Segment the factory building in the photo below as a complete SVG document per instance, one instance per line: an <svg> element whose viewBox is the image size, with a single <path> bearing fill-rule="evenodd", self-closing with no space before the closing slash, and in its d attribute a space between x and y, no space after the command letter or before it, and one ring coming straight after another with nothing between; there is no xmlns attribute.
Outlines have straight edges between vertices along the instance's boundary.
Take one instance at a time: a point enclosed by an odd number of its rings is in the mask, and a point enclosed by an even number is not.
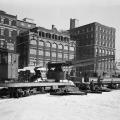
<svg viewBox="0 0 120 120"><path fill-rule="evenodd" d="M56 29L54 25L52 25L52 29L48 29L41 27L36 27L28 31L21 34L20 35L18 38L17 45L17 51L20 55L19 59L20 67L29 66L42 66L40 67L47 66L45 65L49 62L62 62L70 60L74 60L75 58L75 53L76 49L75 46L75 41L71 40L70 37L69 33L65 31L61 31L61 32Z"/></svg>
<svg viewBox="0 0 120 120"><path fill-rule="evenodd" d="M16 50L16 46L15 48L16 44L17 30L17 16L9 14L5 12L0 10L0 50L6 50L6 49L10 51L15 52Z"/></svg>
<svg viewBox="0 0 120 120"><path fill-rule="evenodd" d="M17 26L18 30L17 28L18 32L18 35L23 32L28 31L28 30L36 27L36 24L35 24L33 19L27 18L22 19L24 20L17 20Z"/></svg>
<svg viewBox="0 0 120 120"><path fill-rule="evenodd" d="M77 63L82 63L82 65L76 67L76 70L77 76L80 76L80 74L85 74L87 73L92 76L107 75L112 75L110 74L114 73L115 67L115 28L109 27L96 22L89 24L78 27L73 27L75 28L70 29L70 38L74 40L76 40L76 59ZM73 24L72 21L71 24Z"/></svg>

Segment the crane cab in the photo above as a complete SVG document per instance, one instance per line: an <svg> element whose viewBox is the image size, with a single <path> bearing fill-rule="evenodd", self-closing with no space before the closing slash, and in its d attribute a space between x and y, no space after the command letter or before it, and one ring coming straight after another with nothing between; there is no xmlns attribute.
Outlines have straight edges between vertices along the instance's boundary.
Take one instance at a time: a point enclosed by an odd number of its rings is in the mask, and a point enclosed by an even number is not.
<svg viewBox="0 0 120 120"><path fill-rule="evenodd" d="M11 52L0 50L0 82L3 82L13 80L17 80L18 78L18 54Z"/></svg>

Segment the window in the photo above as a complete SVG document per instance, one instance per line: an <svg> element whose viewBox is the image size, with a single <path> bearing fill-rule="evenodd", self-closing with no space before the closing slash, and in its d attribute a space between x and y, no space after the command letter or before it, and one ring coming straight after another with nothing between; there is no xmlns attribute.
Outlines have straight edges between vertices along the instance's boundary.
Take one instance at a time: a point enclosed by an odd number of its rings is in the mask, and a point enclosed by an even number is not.
<svg viewBox="0 0 120 120"><path fill-rule="evenodd" d="M56 57L56 52L52 52L52 57Z"/></svg>
<svg viewBox="0 0 120 120"><path fill-rule="evenodd" d="M56 41L58 37L56 34L55 37Z"/></svg>
<svg viewBox="0 0 120 120"><path fill-rule="evenodd" d="M0 24L2 20L1 16L0 15Z"/></svg>
<svg viewBox="0 0 120 120"><path fill-rule="evenodd" d="M1 35L4 35L4 28L0 28L1 32Z"/></svg>
<svg viewBox="0 0 120 120"><path fill-rule="evenodd" d="M10 31L12 32L12 36L17 36L17 31L16 30L12 30L14 31Z"/></svg>
<svg viewBox="0 0 120 120"><path fill-rule="evenodd" d="M98 30L98 26L96 26L96 32Z"/></svg>
<svg viewBox="0 0 120 120"><path fill-rule="evenodd" d="M91 36L92 39L94 37L92 33Z"/></svg>
<svg viewBox="0 0 120 120"><path fill-rule="evenodd" d="M35 66L36 64L36 60L34 59L30 59L29 64L31 66Z"/></svg>
<svg viewBox="0 0 120 120"><path fill-rule="evenodd" d="M104 48L102 51L102 56L104 56L105 52Z"/></svg>
<svg viewBox="0 0 120 120"><path fill-rule="evenodd" d="M58 45L58 49L63 49L63 45Z"/></svg>
<svg viewBox="0 0 120 120"><path fill-rule="evenodd" d="M9 31L9 37L13 36L12 35L12 31L10 29Z"/></svg>
<svg viewBox="0 0 120 120"><path fill-rule="evenodd" d="M64 47L64 50L68 50L68 46L66 44Z"/></svg>
<svg viewBox="0 0 120 120"><path fill-rule="evenodd" d="M95 30L94 29L92 25L91 27L91 31Z"/></svg>
<svg viewBox="0 0 120 120"><path fill-rule="evenodd" d="M58 58L62 58L62 53L58 53Z"/></svg>
<svg viewBox="0 0 120 120"><path fill-rule="evenodd" d="M0 47L4 48L5 46L5 41L4 40L0 40Z"/></svg>
<svg viewBox="0 0 120 120"><path fill-rule="evenodd" d="M25 26L26 25L22 22L21 21L21 26Z"/></svg>
<svg viewBox="0 0 120 120"><path fill-rule="evenodd" d="M39 50L39 55L43 56L43 50Z"/></svg>
<svg viewBox="0 0 120 120"><path fill-rule="evenodd" d="M12 50L14 50L14 44L12 43L7 43L7 49Z"/></svg>
<svg viewBox="0 0 120 120"><path fill-rule="evenodd" d="M54 44L52 44L52 48L57 48L57 46L54 42Z"/></svg>
<svg viewBox="0 0 120 120"><path fill-rule="evenodd" d="M43 60L39 60L39 66L43 67Z"/></svg>
<svg viewBox="0 0 120 120"><path fill-rule="evenodd" d="M74 51L74 47L70 46L70 51Z"/></svg>
<svg viewBox="0 0 120 120"><path fill-rule="evenodd" d="M64 54L64 59L68 59L68 54Z"/></svg>
<svg viewBox="0 0 120 120"><path fill-rule="evenodd" d="M31 24L28 24L29 29L31 26Z"/></svg>
<svg viewBox="0 0 120 120"><path fill-rule="evenodd" d="M46 47L51 47L51 44L48 42L46 42Z"/></svg>
<svg viewBox="0 0 120 120"><path fill-rule="evenodd" d="M36 49L30 49L30 54L36 55Z"/></svg>
<svg viewBox="0 0 120 120"><path fill-rule="evenodd" d="M4 19L4 24L10 25L9 24L9 19L7 18Z"/></svg>
<svg viewBox="0 0 120 120"><path fill-rule="evenodd" d="M9 30L5 28L4 30L4 34L5 36L9 36Z"/></svg>
<svg viewBox="0 0 120 120"><path fill-rule="evenodd" d="M37 44L36 40L32 40L31 39L30 44L36 45Z"/></svg>
<svg viewBox="0 0 120 120"><path fill-rule="evenodd" d="M70 55L69 58L70 60L74 59L74 55Z"/></svg>
<svg viewBox="0 0 120 120"><path fill-rule="evenodd" d="M101 56L101 49L99 49L99 56Z"/></svg>
<svg viewBox="0 0 120 120"><path fill-rule="evenodd" d="M16 26L16 20L12 20L14 21L11 21L11 25L14 26Z"/></svg>
<svg viewBox="0 0 120 120"><path fill-rule="evenodd" d="M0 64L7 64L8 62L8 57L6 53L0 53Z"/></svg>
<svg viewBox="0 0 120 120"><path fill-rule="evenodd" d="M39 41L39 45L42 46L44 46L44 42L43 41Z"/></svg>
<svg viewBox="0 0 120 120"><path fill-rule="evenodd" d="M45 56L50 56L50 52L49 51L45 51Z"/></svg>

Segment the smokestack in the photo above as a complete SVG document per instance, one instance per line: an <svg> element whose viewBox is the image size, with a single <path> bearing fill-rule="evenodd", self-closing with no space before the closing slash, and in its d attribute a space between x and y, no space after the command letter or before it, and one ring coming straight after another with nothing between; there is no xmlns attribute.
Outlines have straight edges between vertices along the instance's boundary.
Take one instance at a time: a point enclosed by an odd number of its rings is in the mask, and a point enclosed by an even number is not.
<svg viewBox="0 0 120 120"><path fill-rule="evenodd" d="M52 25L52 31L55 27L55 25Z"/></svg>
<svg viewBox="0 0 120 120"><path fill-rule="evenodd" d="M71 17L70 22L70 29L71 29L75 28L79 26L79 20L75 19L72 19Z"/></svg>

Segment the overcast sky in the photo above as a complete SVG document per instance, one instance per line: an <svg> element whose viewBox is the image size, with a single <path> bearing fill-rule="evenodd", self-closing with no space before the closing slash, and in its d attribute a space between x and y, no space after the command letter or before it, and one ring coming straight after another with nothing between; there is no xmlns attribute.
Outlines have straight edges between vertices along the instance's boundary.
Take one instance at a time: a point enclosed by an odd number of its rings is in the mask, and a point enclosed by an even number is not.
<svg viewBox="0 0 120 120"><path fill-rule="evenodd" d="M45 27L46 28L51 29L51 25L53 24L59 29L69 29L69 23L70 18L75 18L79 20L79 24L80 26L83 25L93 22L98 22L105 25L116 28L116 51L117 59L120 58L120 33L120 0L0 0L0 9L5 11L10 14L17 15L18 17L18 19L22 19L26 17L34 19L35 23L37 23L37 26Z"/></svg>

